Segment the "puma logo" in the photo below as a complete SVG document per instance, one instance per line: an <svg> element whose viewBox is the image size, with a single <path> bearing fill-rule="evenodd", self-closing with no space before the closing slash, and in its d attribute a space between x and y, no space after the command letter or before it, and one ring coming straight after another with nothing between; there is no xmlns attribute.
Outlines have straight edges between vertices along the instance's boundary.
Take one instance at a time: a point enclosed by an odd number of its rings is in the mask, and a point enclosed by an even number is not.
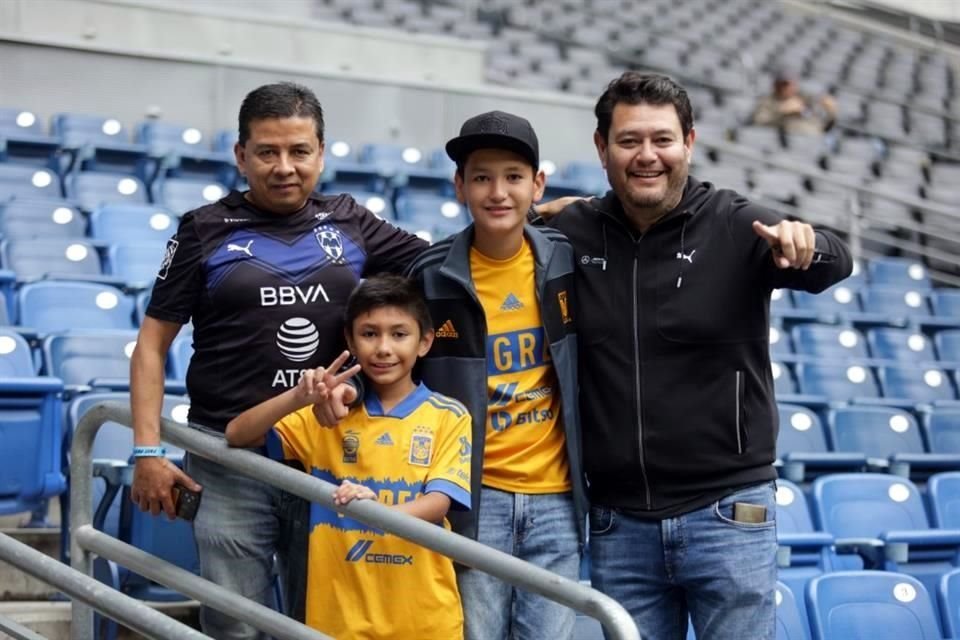
<svg viewBox="0 0 960 640"><path fill-rule="evenodd" d="M240 245L231 243L227 245L227 252L242 252L246 254L250 257L253 257L252 253L250 248L254 240L250 239L244 247Z"/></svg>
<svg viewBox="0 0 960 640"><path fill-rule="evenodd" d="M688 254L685 254L681 252L677 252L676 259L681 259L685 260L691 264L693 264L693 257L696 251L696 248Z"/></svg>

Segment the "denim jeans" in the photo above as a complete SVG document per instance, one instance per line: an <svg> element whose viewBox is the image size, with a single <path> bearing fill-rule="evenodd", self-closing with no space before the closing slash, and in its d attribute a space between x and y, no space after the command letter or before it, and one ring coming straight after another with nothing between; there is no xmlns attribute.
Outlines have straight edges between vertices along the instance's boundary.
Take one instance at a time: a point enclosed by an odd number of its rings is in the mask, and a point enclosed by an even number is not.
<svg viewBox="0 0 960 640"><path fill-rule="evenodd" d="M592 585L622 604L633 617L644 640L682 640L686 638L688 613L698 638L713 640L773 640L775 636L776 536L774 489L773 483L765 483L740 490L704 508L679 516L658 521L644 520L621 511L597 505L590 507L590 553ZM733 521L733 502L744 502L766 506L767 521L755 524Z"/></svg>
<svg viewBox="0 0 960 640"><path fill-rule="evenodd" d="M575 581L579 577L580 549L575 513L571 494L519 494L483 487L481 491L477 541ZM462 569L458 574L458 585L463 603L466 640L568 640L572 635L575 619L575 611L539 595L518 589L486 573L472 569Z"/></svg>
<svg viewBox="0 0 960 640"><path fill-rule="evenodd" d="M202 457L188 454L185 463L187 473L203 487L201 503L193 524L202 577L268 607L276 608L273 586L274 552L286 555L280 564L288 570L283 578L288 614L302 613L307 561L304 535L291 535L281 516L284 512L297 513L286 494L278 488L230 470ZM266 635L227 614L208 607L202 607L200 615L201 626L205 634L217 639L242 640L266 640Z"/></svg>

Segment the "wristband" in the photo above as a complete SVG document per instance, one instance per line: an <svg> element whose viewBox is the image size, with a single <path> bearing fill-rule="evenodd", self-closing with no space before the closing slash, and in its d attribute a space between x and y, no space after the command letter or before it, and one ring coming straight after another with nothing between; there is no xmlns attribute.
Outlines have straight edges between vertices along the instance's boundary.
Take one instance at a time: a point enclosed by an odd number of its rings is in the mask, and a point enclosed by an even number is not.
<svg viewBox="0 0 960 640"><path fill-rule="evenodd" d="M135 446L133 449L133 454L134 458L151 457L164 457L166 454L166 449L162 446Z"/></svg>

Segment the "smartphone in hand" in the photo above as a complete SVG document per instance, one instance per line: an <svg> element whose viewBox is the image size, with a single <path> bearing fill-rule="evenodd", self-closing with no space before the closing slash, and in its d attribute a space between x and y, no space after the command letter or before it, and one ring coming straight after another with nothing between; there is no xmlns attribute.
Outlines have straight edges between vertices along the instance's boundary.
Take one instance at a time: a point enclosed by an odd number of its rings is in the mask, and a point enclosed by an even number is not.
<svg viewBox="0 0 960 640"><path fill-rule="evenodd" d="M201 493L193 491L178 482L175 486L177 493L175 505L176 516L187 521L192 521L195 517L200 503Z"/></svg>

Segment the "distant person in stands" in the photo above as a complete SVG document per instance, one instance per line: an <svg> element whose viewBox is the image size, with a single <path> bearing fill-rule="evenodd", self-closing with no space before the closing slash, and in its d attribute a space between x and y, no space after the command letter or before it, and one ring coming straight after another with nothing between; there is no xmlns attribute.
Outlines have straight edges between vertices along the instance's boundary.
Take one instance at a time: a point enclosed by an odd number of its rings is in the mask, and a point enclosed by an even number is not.
<svg viewBox="0 0 960 640"><path fill-rule="evenodd" d="M835 122L837 113L836 101L829 95L814 97L800 91L797 74L787 66L775 70L772 93L761 97L753 113L752 124L775 127L789 134L814 135L829 131Z"/></svg>
<svg viewBox="0 0 960 640"><path fill-rule="evenodd" d="M347 301L345 324L349 349L361 363L333 378L349 354L344 353L328 367L307 371L296 386L242 413L227 425L226 438L231 447L265 446L271 457L299 461L316 476L339 485L333 496L335 503L343 506L354 500L377 500L403 513L449 528L446 517L449 510L470 510L471 416L462 404L413 381L411 373L417 361L430 350L435 334L427 306L416 283L399 276L376 276L365 280ZM315 503L311 505L307 611L307 624L335 638L346 640L462 640L463 616L452 559ZM335 428L323 428L318 424L313 405L326 394L325 379L333 387L362 367L368 387L362 404L353 408Z"/></svg>
<svg viewBox="0 0 960 640"><path fill-rule="evenodd" d="M291 82L261 86L248 94L240 107L236 163L250 188L184 214L176 234L168 242L131 362L131 388L136 460L131 498L142 510L175 516L176 482L204 493L194 524L202 576L268 607L273 604L272 573L274 552L293 558L285 587L287 613L300 620L305 582L302 570L307 528L305 502L273 486L221 466L201 456L187 454L185 473L167 460L161 447L160 416L164 390L164 365L170 345L185 324L192 322L194 351L187 375L191 426L221 438L228 422L244 411L281 392L296 387L302 372L330 362L344 349L343 312L347 297L362 277L379 272L401 272L428 244L380 219L346 195L318 195L314 190L324 165L324 122L321 106L311 90ZM252 640L266 637L227 613L204 607L200 623L206 634L219 639Z"/></svg>

